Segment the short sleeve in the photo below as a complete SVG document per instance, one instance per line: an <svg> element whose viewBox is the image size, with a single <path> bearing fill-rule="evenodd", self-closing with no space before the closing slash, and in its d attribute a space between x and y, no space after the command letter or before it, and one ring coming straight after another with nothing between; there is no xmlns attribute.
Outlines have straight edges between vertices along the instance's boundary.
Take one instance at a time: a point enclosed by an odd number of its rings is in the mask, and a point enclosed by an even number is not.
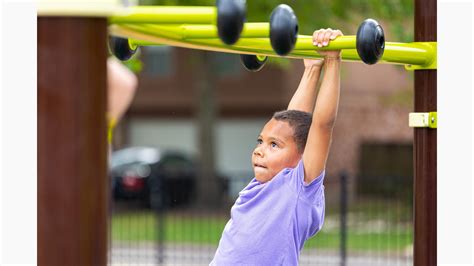
<svg viewBox="0 0 474 266"><path fill-rule="evenodd" d="M319 199L324 196L323 193L324 187L323 183L325 175L325 170L322 171L317 178L312 181L311 183L307 184L304 183L304 166L302 158L295 168L288 171L291 171L289 183L300 195L305 197L308 200L313 203Z"/></svg>

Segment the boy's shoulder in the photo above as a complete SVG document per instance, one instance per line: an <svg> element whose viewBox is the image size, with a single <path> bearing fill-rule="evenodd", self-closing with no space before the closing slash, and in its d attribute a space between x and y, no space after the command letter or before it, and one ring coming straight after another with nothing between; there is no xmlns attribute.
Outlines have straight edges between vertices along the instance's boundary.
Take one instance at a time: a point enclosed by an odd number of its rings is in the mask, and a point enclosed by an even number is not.
<svg viewBox="0 0 474 266"><path fill-rule="evenodd" d="M324 187L323 183L325 175L325 169L320 173L318 177L313 180L308 184L304 182L304 165L303 160L300 160L295 168L285 168L282 172L282 176L281 178L282 182L289 186L295 193L297 193L299 198L305 201L314 202L315 198L319 197Z"/></svg>
<svg viewBox="0 0 474 266"><path fill-rule="evenodd" d="M288 186L297 192L304 179L304 172L303 163L301 159L296 166L292 168L292 167L285 168L280 171L270 182L273 182L273 185L286 185Z"/></svg>

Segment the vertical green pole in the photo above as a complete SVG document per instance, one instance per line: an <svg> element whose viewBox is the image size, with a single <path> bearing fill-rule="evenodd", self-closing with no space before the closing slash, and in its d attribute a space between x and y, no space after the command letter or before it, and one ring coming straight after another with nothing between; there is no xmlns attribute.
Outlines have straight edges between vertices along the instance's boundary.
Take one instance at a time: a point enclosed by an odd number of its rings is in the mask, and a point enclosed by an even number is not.
<svg viewBox="0 0 474 266"><path fill-rule="evenodd" d="M436 129L426 128L414 128L414 163L415 167L414 172L414 265L419 266L428 266L437 264L437 155L437 133ZM415 112L430 112L437 111L437 70L415 70L415 97L414 108ZM437 41L437 4L436 0L415 0L415 41L419 42L428 41Z"/></svg>

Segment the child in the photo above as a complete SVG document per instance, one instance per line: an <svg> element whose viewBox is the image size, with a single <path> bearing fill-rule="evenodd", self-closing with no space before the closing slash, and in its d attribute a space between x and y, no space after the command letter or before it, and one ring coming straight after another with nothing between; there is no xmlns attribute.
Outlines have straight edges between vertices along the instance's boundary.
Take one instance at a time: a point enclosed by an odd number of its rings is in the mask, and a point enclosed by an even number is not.
<svg viewBox="0 0 474 266"><path fill-rule="evenodd" d="M325 166L330 146L332 132L336 119L340 86L340 51L319 51L325 60L304 60L305 70L299 85L288 106L288 110L275 113L271 120L266 124L258 137L256 147L252 155L252 161L255 177L240 193L231 210L231 218L225 226L220 242L211 265L298 265L299 254L306 240L316 234L321 228L324 221L325 205L323 181L325 173ZM322 29L313 33L313 45L320 47L327 46L329 42L342 34L340 30ZM322 67L324 67L324 76L316 102L316 87Z"/></svg>
<svg viewBox="0 0 474 266"><path fill-rule="evenodd" d="M111 56L107 61L107 107L108 129L108 137L109 145L112 141L112 132L114 127L120 120L130 105L135 94L138 84L138 80L135 74L116 59Z"/></svg>

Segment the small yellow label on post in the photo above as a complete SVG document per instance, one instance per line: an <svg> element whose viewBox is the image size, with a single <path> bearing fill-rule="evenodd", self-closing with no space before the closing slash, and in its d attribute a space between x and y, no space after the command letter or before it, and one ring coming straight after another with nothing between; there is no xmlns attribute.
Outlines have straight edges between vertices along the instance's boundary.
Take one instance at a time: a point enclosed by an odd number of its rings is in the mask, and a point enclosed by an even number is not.
<svg viewBox="0 0 474 266"><path fill-rule="evenodd" d="M422 127L437 128L437 112L429 112L423 113L419 112L421 113L409 113L409 127Z"/></svg>

